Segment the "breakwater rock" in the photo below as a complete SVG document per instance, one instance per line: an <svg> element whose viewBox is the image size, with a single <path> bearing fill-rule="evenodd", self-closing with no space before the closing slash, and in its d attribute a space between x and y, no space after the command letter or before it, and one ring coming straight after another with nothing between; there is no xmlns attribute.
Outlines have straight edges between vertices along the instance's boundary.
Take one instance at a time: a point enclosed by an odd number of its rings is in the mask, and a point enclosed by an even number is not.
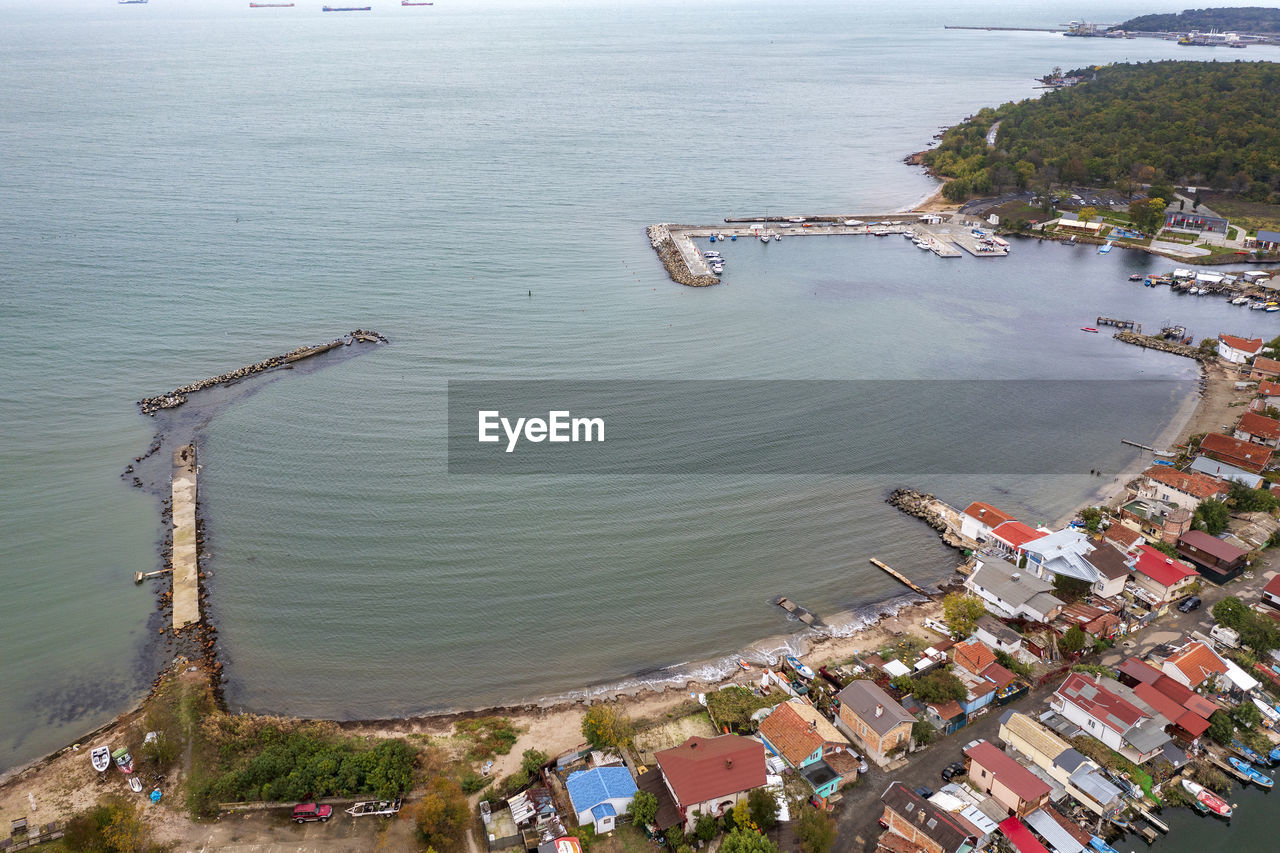
<svg viewBox="0 0 1280 853"><path fill-rule="evenodd" d="M274 356L256 363L245 366L233 371L183 386L164 394L136 401L144 414L153 415L158 411L177 407L187 402L187 395L213 386L237 380L260 373L344 346L349 346L354 343L387 343L388 339L375 331L356 329L344 337L322 344L299 347L285 354Z"/></svg>
<svg viewBox="0 0 1280 853"><path fill-rule="evenodd" d="M937 532L943 542L949 546L962 550L974 547L976 543L967 542L955 527L947 518L947 505L929 493L923 493L911 488L902 487L894 490L886 499L886 503L913 517L920 519Z"/></svg>
<svg viewBox="0 0 1280 853"><path fill-rule="evenodd" d="M671 280L686 286L703 287L719 284L721 279L713 275L696 275L691 272L671 232L671 226L667 224L656 224L648 227L647 232L652 248L656 251Z"/></svg>
<svg viewBox="0 0 1280 853"><path fill-rule="evenodd" d="M1207 353L1196 347L1167 340L1162 337L1145 335L1129 331L1122 331L1114 334L1114 338L1120 341L1185 357L1204 362L1216 360L1216 353Z"/></svg>

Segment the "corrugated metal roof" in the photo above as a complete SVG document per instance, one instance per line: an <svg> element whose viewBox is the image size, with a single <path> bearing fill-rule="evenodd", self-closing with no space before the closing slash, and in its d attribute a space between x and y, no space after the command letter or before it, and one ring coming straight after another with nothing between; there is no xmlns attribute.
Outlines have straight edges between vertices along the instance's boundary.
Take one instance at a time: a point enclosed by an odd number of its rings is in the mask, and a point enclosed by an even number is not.
<svg viewBox="0 0 1280 853"><path fill-rule="evenodd" d="M1025 822L1033 829L1045 838L1054 853L1082 853L1086 849L1051 817L1042 810L1036 810L1025 817Z"/></svg>

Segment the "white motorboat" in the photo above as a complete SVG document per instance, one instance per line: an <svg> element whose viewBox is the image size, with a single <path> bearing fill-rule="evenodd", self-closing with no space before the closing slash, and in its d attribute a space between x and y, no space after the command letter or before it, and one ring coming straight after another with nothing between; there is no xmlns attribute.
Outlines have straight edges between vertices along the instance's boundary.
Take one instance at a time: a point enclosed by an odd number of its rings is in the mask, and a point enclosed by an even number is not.
<svg viewBox="0 0 1280 853"><path fill-rule="evenodd" d="M95 770L99 772L105 772L111 765L111 751L109 746L99 746L92 749L90 755L92 765Z"/></svg>

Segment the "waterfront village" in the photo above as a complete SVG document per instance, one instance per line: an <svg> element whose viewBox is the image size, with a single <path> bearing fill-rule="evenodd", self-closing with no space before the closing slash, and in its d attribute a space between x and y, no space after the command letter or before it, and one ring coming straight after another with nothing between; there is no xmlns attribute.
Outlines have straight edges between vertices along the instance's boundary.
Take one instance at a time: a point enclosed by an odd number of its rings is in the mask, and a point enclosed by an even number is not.
<svg viewBox="0 0 1280 853"><path fill-rule="evenodd" d="M193 650L174 659L142 706L0 783L0 812L11 830L0 849L107 850L224 849L628 851L826 851L1104 853L1131 836L1159 846L1167 808L1192 808L1209 820L1231 820L1233 784L1271 788L1280 758L1280 494L1274 459L1280 439L1280 342L1223 335L1175 350L1202 363L1201 398L1180 442L1167 449L1149 448L1151 464L1102 505L1085 507L1061 526L1031 525L983 499L958 509L919 491L898 488L888 502L930 524L958 552L959 576L936 593L873 560L926 598L849 637L815 637L807 654L765 662L738 661L736 674L722 682L566 703L417 719L340 724L226 713L217 694L221 665ZM173 519L189 549L187 575L196 578L194 504L194 446L177 450ZM782 609L821 635L822 619L783 598ZM93 845L128 831L156 843ZM173 603L175 637L189 629Z"/></svg>

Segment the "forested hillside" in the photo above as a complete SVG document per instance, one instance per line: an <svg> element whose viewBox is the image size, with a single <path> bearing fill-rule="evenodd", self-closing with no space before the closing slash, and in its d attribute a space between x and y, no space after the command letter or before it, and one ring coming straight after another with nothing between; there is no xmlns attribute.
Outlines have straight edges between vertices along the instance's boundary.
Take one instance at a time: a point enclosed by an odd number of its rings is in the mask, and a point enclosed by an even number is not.
<svg viewBox="0 0 1280 853"><path fill-rule="evenodd" d="M971 119L947 131L937 148L923 153L920 160L938 175L955 179L943 188L947 199L956 200L1018 188L1040 188L1052 182L1131 189L1134 183L1173 182L1181 185L1212 186L1254 201L1280 201L1280 64L1269 62L1163 62L1104 66L1092 71L1093 79L1037 98L982 110ZM996 121L1000 122L995 145L988 148L985 135Z"/></svg>
<svg viewBox="0 0 1280 853"><path fill-rule="evenodd" d="M1217 30L1252 33L1269 32L1280 32L1280 9L1257 7L1239 7L1235 8L1212 8L1187 10L1176 14L1149 14L1130 19L1112 28L1133 31L1180 32Z"/></svg>

